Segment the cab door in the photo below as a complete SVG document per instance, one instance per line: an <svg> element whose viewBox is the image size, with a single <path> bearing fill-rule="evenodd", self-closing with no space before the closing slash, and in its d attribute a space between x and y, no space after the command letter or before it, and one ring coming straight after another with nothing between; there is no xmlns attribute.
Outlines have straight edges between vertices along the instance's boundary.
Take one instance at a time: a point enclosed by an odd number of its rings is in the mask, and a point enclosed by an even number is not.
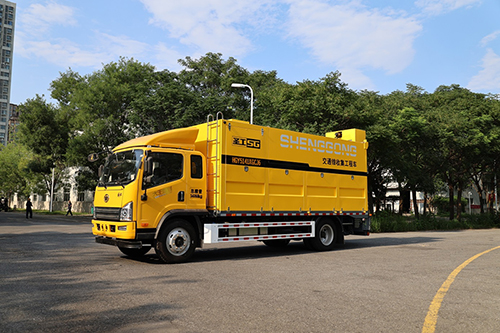
<svg viewBox="0 0 500 333"><path fill-rule="evenodd" d="M196 210L206 210L206 205L207 199L206 184L207 186L205 175L206 173L204 169L206 165L205 159L201 153L197 152L192 152L187 155L189 160L189 164L187 169L187 188L186 197L187 209Z"/></svg>
<svg viewBox="0 0 500 333"><path fill-rule="evenodd" d="M142 186L142 190L139 194L138 221L138 228L156 228L159 221L168 211L186 209L186 203L187 185L186 178L187 174L186 161L186 152L159 150L152 149L146 153L146 158L150 167L150 175L145 171Z"/></svg>

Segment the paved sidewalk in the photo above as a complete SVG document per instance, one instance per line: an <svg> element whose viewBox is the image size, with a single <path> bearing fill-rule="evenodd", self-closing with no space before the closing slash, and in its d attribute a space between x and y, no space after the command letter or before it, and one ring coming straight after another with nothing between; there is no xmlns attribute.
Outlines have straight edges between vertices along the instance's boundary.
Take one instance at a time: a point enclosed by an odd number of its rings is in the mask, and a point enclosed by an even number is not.
<svg viewBox="0 0 500 333"><path fill-rule="evenodd" d="M91 223L92 217L91 215L75 215L71 216L46 214L41 214L33 211L33 218L28 219L34 222L49 222L47 221L56 222L70 222L87 223ZM0 223L15 219L18 219L20 215L25 217L25 211L15 211L11 212L0 212Z"/></svg>

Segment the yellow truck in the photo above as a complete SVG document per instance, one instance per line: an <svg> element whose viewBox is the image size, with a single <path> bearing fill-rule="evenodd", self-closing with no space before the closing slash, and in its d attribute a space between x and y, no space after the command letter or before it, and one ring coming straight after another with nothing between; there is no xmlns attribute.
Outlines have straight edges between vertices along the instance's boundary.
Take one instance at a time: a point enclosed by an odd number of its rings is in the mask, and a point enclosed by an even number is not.
<svg viewBox="0 0 500 333"><path fill-rule="evenodd" d="M326 133L325 137L255 125L234 119L226 120L219 113L216 118L209 116L206 124L171 130L133 139L116 147L100 168L100 178L95 193L92 230L97 242L117 246L126 256L141 257L153 247L161 260L167 263L187 262L197 248L207 244L249 241L260 241L271 247L285 246L292 240L302 240L308 248L319 251L329 250L344 243L344 235L353 234L370 235L370 215L368 209L367 168L367 143L364 130L354 129ZM89 158L98 159L93 153Z"/></svg>

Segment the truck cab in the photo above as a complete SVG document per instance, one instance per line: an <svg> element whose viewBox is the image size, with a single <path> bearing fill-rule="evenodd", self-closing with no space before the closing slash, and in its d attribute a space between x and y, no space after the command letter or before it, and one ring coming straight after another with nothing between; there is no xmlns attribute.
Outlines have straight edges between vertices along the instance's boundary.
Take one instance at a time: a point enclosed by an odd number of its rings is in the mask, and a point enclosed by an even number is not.
<svg viewBox="0 0 500 333"><path fill-rule="evenodd" d="M196 225L200 225L199 216L207 215L206 202L206 173L204 169L206 162L202 154L187 147L179 147L179 143L158 142L154 145L149 144L148 140L132 140L131 142L118 146L106 159L100 170L100 176L94 199L94 215L92 232L96 237L97 242L118 246L123 253L130 256L139 256L147 252L152 247L163 222L178 215L189 216ZM200 245L200 239L193 239L195 245Z"/></svg>

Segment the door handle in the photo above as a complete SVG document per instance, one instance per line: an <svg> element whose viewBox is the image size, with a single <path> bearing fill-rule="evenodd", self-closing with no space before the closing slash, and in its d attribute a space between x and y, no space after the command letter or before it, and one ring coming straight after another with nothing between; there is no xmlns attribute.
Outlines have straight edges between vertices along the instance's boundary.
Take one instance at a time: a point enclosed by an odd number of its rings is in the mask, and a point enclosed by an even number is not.
<svg viewBox="0 0 500 333"><path fill-rule="evenodd" d="M185 192L184 191L180 191L179 193L178 191L178 201L180 202L184 202L185 194Z"/></svg>

